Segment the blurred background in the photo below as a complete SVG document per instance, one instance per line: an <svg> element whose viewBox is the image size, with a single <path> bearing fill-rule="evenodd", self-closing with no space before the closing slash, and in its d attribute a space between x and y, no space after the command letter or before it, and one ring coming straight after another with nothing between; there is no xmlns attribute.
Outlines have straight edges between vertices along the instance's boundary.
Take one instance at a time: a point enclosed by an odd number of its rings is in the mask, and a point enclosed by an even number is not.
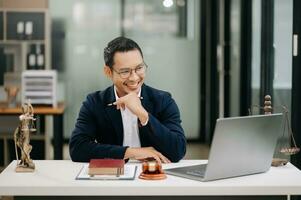
<svg viewBox="0 0 301 200"><path fill-rule="evenodd" d="M271 95L274 112L282 112L280 105L285 105L291 110L297 111L300 106L291 102L297 102L301 94L292 92L300 80L292 78L294 66L300 66L300 59L297 35L300 16L296 11L298 2L293 0L161 0L29 0L0 0L0 90L1 110L0 131L0 165L5 166L14 158L12 134L18 123L18 111L13 111L21 103L31 98L34 105L48 108L37 113L37 121L38 133L32 138L34 159L69 159L68 141L72 131L82 102L88 93L98 90L102 90L111 85L111 81L103 75L103 50L109 41L118 36L126 36L136 41L142 49L145 61L148 65L146 84L170 92L180 108L182 122L188 142L187 159L207 159L216 118L248 115L251 105L263 105L265 95ZM300 144L300 132L295 122L296 141ZM251 109L255 114L261 113L259 109ZM296 162L300 163L300 156ZM295 100L291 97L295 94Z"/></svg>

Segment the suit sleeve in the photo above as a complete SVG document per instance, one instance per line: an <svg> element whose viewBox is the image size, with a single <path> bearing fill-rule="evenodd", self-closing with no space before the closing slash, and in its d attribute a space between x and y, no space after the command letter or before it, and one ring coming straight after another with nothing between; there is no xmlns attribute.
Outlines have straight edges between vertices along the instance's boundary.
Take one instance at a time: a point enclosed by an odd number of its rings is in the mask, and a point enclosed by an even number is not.
<svg viewBox="0 0 301 200"><path fill-rule="evenodd" d="M178 108L174 100L172 99L170 94L166 94L163 99L160 110L157 117L149 113L149 121L147 125L139 128L142 134L141 136L147 139L154 148L156 149L173 162L177 162L185 156L186 150L186 139L184 135L184 131L181 125L180 113Z"/></svg>
<svg viewBox="0 0 301 200"><path fill-rule="evenodd" d="M92 111L95 110L95 104L92 96L88 96L86 100L83 104L80 110L79 115L76 122L74 131L72 133L69 144L70 155L72 160L78 162L87 162L91 159L100 158L108 158L123 159L127 147L118 146L118 145L101 144L96 142L96 134L98 130L97 127L95 113Z"/></svg>

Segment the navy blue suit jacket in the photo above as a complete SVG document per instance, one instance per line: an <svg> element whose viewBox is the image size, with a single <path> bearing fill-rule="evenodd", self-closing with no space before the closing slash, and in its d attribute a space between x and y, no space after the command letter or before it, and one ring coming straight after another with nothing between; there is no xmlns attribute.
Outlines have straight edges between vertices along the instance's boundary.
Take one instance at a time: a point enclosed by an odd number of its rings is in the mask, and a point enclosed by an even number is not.
<svg viewBox="0 0 301 200"><path fill-rule="evenodd" d="M123 142L123 128L121 114L120 110L116 110L116 106L108 106L108 104L115 101L114 87L112 86L103 91L99 91L89 94L83 103L69 143L70 154L73 161L86 162L93 158L110 158L123 159L127 147L122 146ZM147 126L139 126L139 135L142 148L152 146L173 162L177 162L184 157L186 150L186 141L181 123L179 109L169 93L152 88L144 84L141 91L142 100L141 100L143 107L149 112L149 120Z"/></svg>

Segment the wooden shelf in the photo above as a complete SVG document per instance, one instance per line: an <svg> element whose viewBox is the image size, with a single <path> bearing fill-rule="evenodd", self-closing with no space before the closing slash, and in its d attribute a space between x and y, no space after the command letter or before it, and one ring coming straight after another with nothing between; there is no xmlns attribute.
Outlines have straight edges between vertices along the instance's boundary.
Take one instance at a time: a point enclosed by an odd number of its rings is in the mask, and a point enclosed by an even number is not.
<svg viewBox="0 0 301 200"><path fill-rule="evenodd" d="M31 134L30 135L30 140L39 140L44 141L45 139L45 135L43 134L37 134L33 133ZM14 134L12 133L0 133L0 139L12 139L13 141L14 137Z"/></svg>
<svg viewBox="0 0 301 200"><path fill-rule="evenodd" d="M34 114L60 114L64 113L65 108L65 104L63 102L59 102L57 107L45 106L37 106L33 105L34 110ZM22 114L22 110L20 105L16 105L18 106L14 108L11 108L7 107L7 103L3 102L0 102L0 113L1 115L8 114Z"/></svg>
<svg viewBox="0 0 301 200"><path fill-rule="evenodd" d="M0 40L0 44L7 45L18 45L23 43L28 44L44 44L45 42L45 40Z"/></svg>
<svg viewBox="0 0 301 200"><path fill-rule="evenodd" d="M33 142L32 144L40 145L42 141L44 148L43 153L45 159L62 159L63 151L63 117L65 106L63 102L58 103L58 107L54 108L49 106L34 106L34 114L48 116L52 117L52 126L51 130L44 128L46 129L38 129L42 132L40 133L33 132L30 136L30 140ZM12 131L3 130L0 134L0 140L3 140L4 157L3 159L4 167L8 165L10 161L10 157L9 146L11 142L14 138L14 131L17 125L13 127ZM9 116L7 115L17 116L21 114L22 112L20 105L15 108L8 108L6 103L0 101L0 116ZM53 157L49 154L50 146L53 145ZM47 126L46 124L48 120L44 119L45 127ZM53 142L51 142L51 137L53 138ZM38 159L43 159L42 157ZM37 154L35 155L42 156ZM1 171L1 165L0 168Z"/></svg>

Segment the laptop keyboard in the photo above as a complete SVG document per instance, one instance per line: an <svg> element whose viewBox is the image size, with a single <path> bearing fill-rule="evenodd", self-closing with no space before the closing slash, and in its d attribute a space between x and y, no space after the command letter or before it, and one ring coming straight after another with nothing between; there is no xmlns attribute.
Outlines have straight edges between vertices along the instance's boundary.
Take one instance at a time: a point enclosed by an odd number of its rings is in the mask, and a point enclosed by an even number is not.
<svg viewBox="0 0 301 200"><path fill-rule="evenodd" d="M200 177L204 177L206 169L206 166L208 165L198 165L196 169L191 169L187 171L186 170L186 174Z"/></svg>
<svg viewBox="0 0 301 200"><path fill-rule="evenodd" d="M169 174L183 177L190 178L194 177L198 179L199 181L200 177L202 180L205 176L205 173L207 165L208 164L203 164L199 165L196 165L183 167L168 169L165 170L166 173Z"/></svg>

